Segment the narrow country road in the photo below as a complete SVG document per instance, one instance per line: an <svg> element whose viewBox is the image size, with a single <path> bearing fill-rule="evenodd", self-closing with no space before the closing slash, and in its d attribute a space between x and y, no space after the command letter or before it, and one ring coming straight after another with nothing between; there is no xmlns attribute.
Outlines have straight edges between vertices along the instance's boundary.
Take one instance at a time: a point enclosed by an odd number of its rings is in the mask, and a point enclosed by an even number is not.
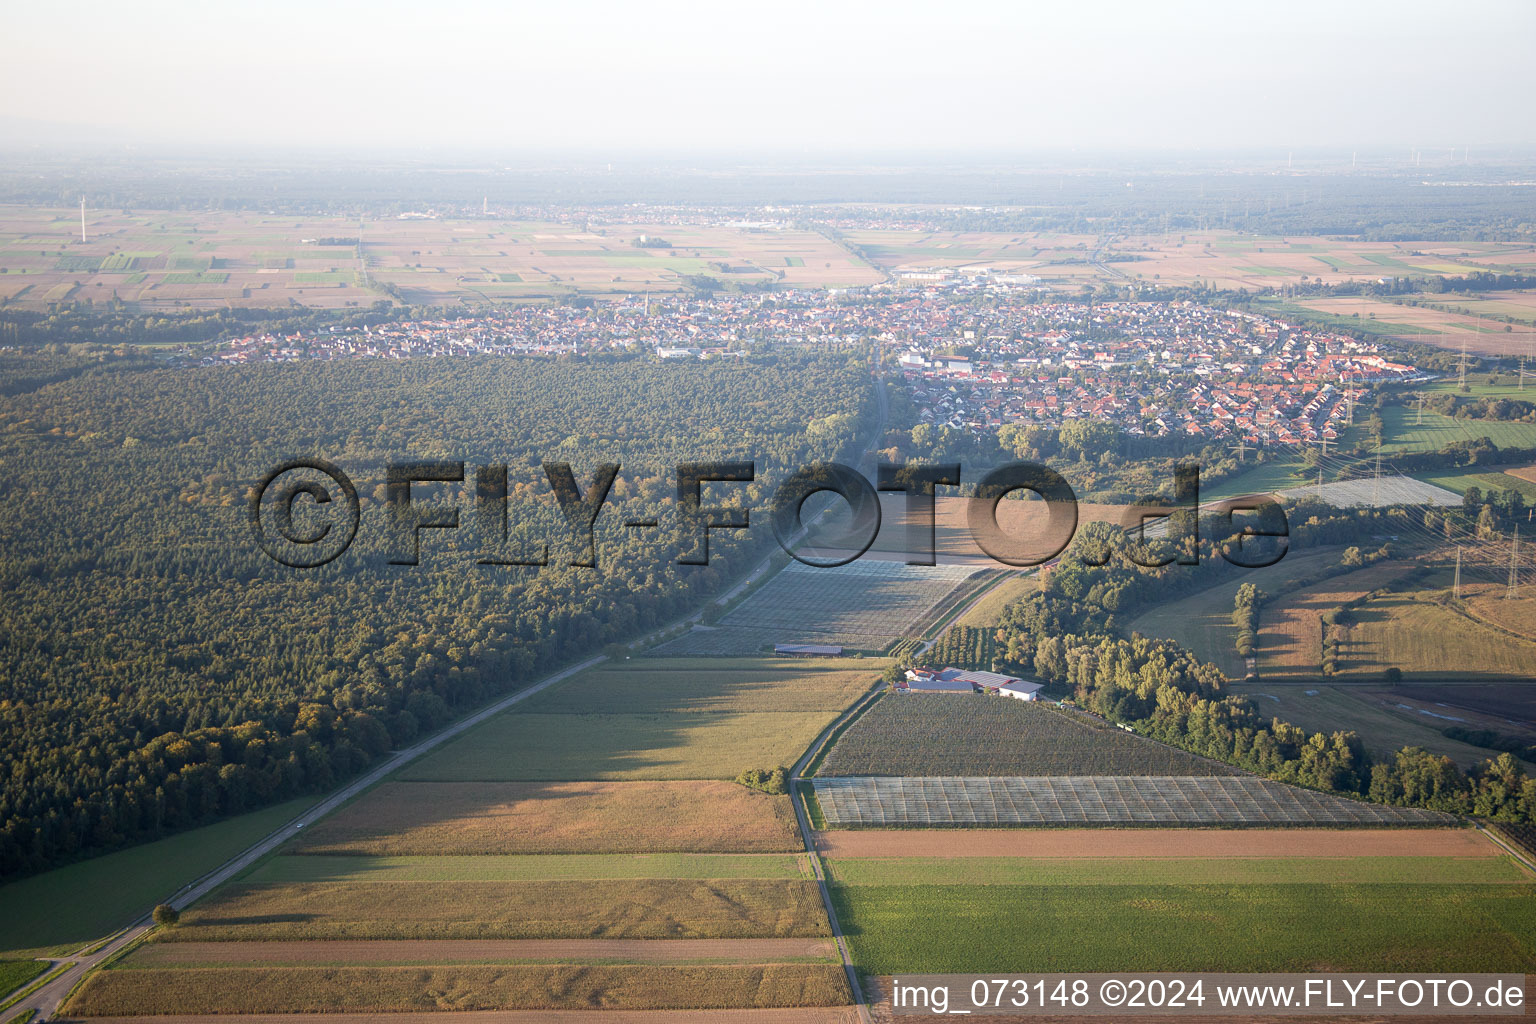
<svg viewBox="0 0 1536 1024"><path fill-rule="evenodd" d="M844 723L880 695L883 689L876 687L835 719L810 746L792 768L790 774L790 794L798 823L829 922L861 1020L866 1024L871 1024L872 1020L857 972L831 898L819 852L816 847L815 834L810 825L799 790L803 772L809 762L827 745L835 731Z"/></svg>

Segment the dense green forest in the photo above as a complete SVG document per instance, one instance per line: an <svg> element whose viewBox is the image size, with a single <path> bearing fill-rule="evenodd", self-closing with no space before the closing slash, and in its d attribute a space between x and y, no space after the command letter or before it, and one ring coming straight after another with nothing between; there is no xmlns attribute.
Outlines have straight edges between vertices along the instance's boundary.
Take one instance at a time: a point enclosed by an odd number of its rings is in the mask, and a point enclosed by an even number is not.
<svg viewBox="0 0 1536 1024"><path fill-rule="evenodd" d="M710 566L678 566L674 519L677 462L719 459L755 460L757 482L714 486L710 501L762 508L782 467L844 455L875 425L868 367L851 354L829 353L735 362L624 365L469 358L170 368L143 362L6 353L0 361L0 456L3 460L0 637L0 747L7 769L0 797L0 877L12 877L334 784L396 746L529 678L682 615L773 543L768 528L712 533ZM247 517L248 491L274 465L295 457L324 457L350 474L362 498L362 522L352 549L321 569L297 570L277 564L257 549ZM427 485L414 500L458 506L461 529L429 531L419 567L390 565L383 467L392 460L463 459L465 485ZM480 463L507 464L511 545L551 544L548 567L480 566L472 476ZM597 526L597 569L569 566L574 545L541 466L567 461L584 490L600 461L622 465ZM625 530L624 520L658 517L660 528Z"/></svg>

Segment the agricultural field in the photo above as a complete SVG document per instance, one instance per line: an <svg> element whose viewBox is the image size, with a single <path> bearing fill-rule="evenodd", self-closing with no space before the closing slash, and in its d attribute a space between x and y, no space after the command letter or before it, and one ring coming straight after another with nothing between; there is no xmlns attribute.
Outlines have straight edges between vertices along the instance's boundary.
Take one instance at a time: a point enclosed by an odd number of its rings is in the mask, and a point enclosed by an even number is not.
<svg viewBox="0 0 1536 1024"><path fill-rule="evenodd" d="M1530 479L1517 474L1522 471L1529 472L1527 467L1474 466L1460 468L1428 471L1415 474L1417 479L1462 495L1470 487L1477 487L1485 494L1506 490L1515 490L1520 492L1528 504L1536 504L1536 479Z"/></svg>
<svg viewBox="0 0 1536 1024"><path fill-rule="evenodd" d="M347 881L503 881L654 878L699 879L727 878L800 879L813 877L804 854L648 854L630 854L371 856L328 855L324 856L282 855L265 860L244 877L251 883L309 883Z"/></svg>
<svg viewBox="0 0 1536 1024"><path fill-rule="evenodd" d="M509 781L734 779L744 768L789 765L836 716L834 711L794 712L705 712L666 714L562 714L510 713L495 717L448 746L403 769L404 780L496 782Z"/></svg>
<svg viewBox="0 0 1536 1024"><path fill-rule="evenodd" d="M1501 332L1506 321L1512 326L1536 326L1536 295L1528 291L1512 290L1497 290L1480 293L1465 294L1431 293L1414 296L1416 300L1444 307L1449 311L1485 319L1485 331Z"/></svg>
<svg viewBox="0 0 1536 1024"><path fill-rule="evenodd" d="M1528 883L1394 882L1208 884L1200 881L1203 861L1187 861L1182 884L930 884L836 885L833 903L851 944L855 963L865 974L1117 971L1132 963L1142 971L1510 971L1523 973L1536 967L1536 905Z"/></svg>
<svg viewBox="0 0 1536 1024"><path fill-rule="evenodd" d="M1125 631L1174 641L1203 660L1216 664L1229 679L1242 679L1246 674L1246 663L1236 652L1237 631L1231 622L1236 592L1245 582L1253 584L1272 597L1292 592L1304 580L1315 577L1338 564L1343 548L1290 553L1275 565L1259 569L1243 570L1233 567L1228 580L1180 599L1156 606L1126 623ZM1261 627L1266 610L1260 609Z"/></svg>
<svg viewBox="0 0 1536 1024"><path fill-rule="evenodd" d="M1426 306L1411 306L1384 298L1357 296L1299 297L1285 303L1265 303L1263 307L1278 316L1303 316L1340 330L1359 331L1376 336L1400 338L1459 352L1464 343L1469 354L1497 356L1529 355L1536 344L1536 327L1524 320L1509 324L1477 317L1477 301L1467 301L1448 295L1438 304L1456 308L1437 309ZM1505 308L1524 310L1524 305L1507 301ZM1511 293L1528 297L1528 293Z"/></svg>
<svg viewBox="0 0 1536 1024"><path fill-rule="evenodd" d="M824 236L808 230L755 231L732 226L628 225L589 230L573 225L489 218L382 220L267 216L253 213L88 211L88 242L80 242L77 211L0 207L0 297L22 307L67 298L104 304L118 299L133 308L194 307L357 307L394 296L409 304L487 304L558 299L578 292L597 295L683 290L688 275L708 275L720 281L812 288L869 285L882 280L881 273ZM646 248L633 244L643 235L670 241L670 248Z"/></svg>
<svg viewBox="0 0 1536 1024"><path fill-rule="evenodd" d="M1012 576L995 586L976 604L955 620L956 627L983 628L1000 624L1004 609L1039 591L1039 577L1031 573L1027 575L1020 574Z"/></svg>
<svg viewBox="0 0 1536 1024"><path fill-rule="evenodd" d="M319 1013L347 1011L377 1014L410 1011L529 1009L633 1009L840 1006L851 1001L843 968L832 965L788 965L691 967L656 965L590 966L503 966L291 968L210 968L194 970L114 970L96 973L70 1001L69 1013L88 1016L229 1013Z"/></svg>
<svg viewBox="0 0 1536 1024"><path fill-rule="evenodd" d="M929 695L887 695L880 698L841 735L818 771L818 776L939 776L1230 775L1237 770L1071 713L999 697L933 694Z"/></svg>
<svg viewBox="0 0 1536 1024"><path fill-rule="evenodd" d="M840 711L852 704L878 680L879 666L874 663L843 660L751 658L706 660L707 659L649 659L607 664L578 675L565 684L537 695L520 706L536 714L603 714L728 713Z"/></svg>
<svg viewBox="0 0 1536 1024"><path fill-rule="evenodd" d="M1536 643L1517 638L1475 620L1442 603L1440 591L1415 591L1389 594L1368 601L1354 612L1355 624L1344 629L1338 666L1338 680L1379 679L1388 668L1397 668L1405 680L1450 680L1460 682L1491 679L1530 679L1536 671Z"/></svg>
<svg viewBox="0 0 1536 1024"><path fill-rule="evenodd" d="M179 926L164 933L164 941L249 941L362 939L717 938L813 937L829 934L816 883L806 880L718 879L658 879L610 879L597 886L587 880L410 882L234 883L185 913Z"/></svg>
<svg viewBox="0 0 1536 1024"><path fill-rule="evenodd" d="M928 885L1151 886L1205 885L1398 884L1428 885L1453 884L1532 884L1532 874L1507 856L1474 858L1420 856L1274 857L1159 859L1104 859L1087 867L1077 858L986 857L895 857L830 860L829 879L841 885L870 886Z"/></svg>
<svg viewBox="0 0 1536 1024"><path fill-rule="evenodd" d="M1308 279L1333 284L1355 281L1373 283L1383 276L1436 275L1460 276L1480 270L1499 269L1530 257L1533 246L1498 243L1371 242L1331 237L1267 237L1221 231L1118 236L1100 252L1101 237L1052 233L936 232L917 230L854 230L846 233L847 241L875 265L895 273L929 267L989 266L999 270L1028 273L1064 285L1119 278L1092 263L1095 253L1111 268L1127 277L1176 286L1203 282L1219 288L1257 290Z"/></svg>
<svg viewBox="0 0 1536 1024"><path fill-rule="evenodd" d="M500 1024L859 1024L860 1018L857 1009L850 1005L819 1008L694 1009L638 1010L599 1009L535 1010L499 1010L480 1015L475 1019ZM153 1024L231 1024L231 1014L182 1014L156 1015ZM377 1015L344 1013L308 1015L305 1020L317 1024L374 1024ZM393 1012L388 1017L393 1024L437 1024L442 1019L437 1011ZM250 1014L233 1018L237 1024L292 1024L292 1014ZM94 1024L150 1024L143 1016L103 1016L90 1018Z"/></svg>
<svg viewBox="0 0 1536 1024"><path fill-rule="evenodd" d="M402 770L402 780L458 782L734 779L743 769L791 764L838 713L874 684L884 662L848 660L832 662L758 658L678 662L640 658L583 673L510 712L494 717L457 740ZM777 584L781 574L746 601L748 606Z"/></svg>
<svg viewBox="0 0 1536 1024"><path fill-rule="evenodd" d="M1259 679L1264 680L1291 679L1315 683L1321 681L1322 643L1322 615L1373 590L1387 585L1407 572L1411 566L1395 561L1387 561L1350 573L1333 577L1317 584L1274 596L1261 611L1257 653Z"/></svg>
<svg viewBox="0 0 1536 1024"><path fill-rule="evenodd" d="M0 997L24 985L50 968L48 962L40 960L0 960Z"/></svg>
<svg viewBox="0 0 1536 1024"><path fill-rule="evenodd" d="M1499 447L1536 448L1536 424L1513 421L1458 419L1442 416L1426 408L1419 423L1419 411L1416 407L1389 405L1381 412L1385 426L1383 452L1388 458L1395 452L1438 451L1450 443L1486 437Z"/></svg>
<svg viewBox="0 0 1536 1024"><path fill-rule="evenodd" d="M971 528L971 517L991 515L990 503L959 496L938 496L935 501L933 529L933 550L938 566L970 565L1004 571L1016 571L1017 567L993 558L980 547ZM1014 560L1044 561L1061 542L1052 532L1050 506L1040 500L1016 500L1011 498L997 503L995 515ZM881 496L882 520L876 538L861 560L903 561L927 552L927 523L907 515L905 495L885 491ZM1132 512L1132 506L1080 502L1077 507L1078 527L1090 522L1124 523ZM825 533L848 529L847 515L828 515ZM836 514L846 509L846 505L833 507Z"/></svg>
<svg viewBox="0 0 1536 1024"><path fill-rule="evenodd" d="M705 963L838 962L835 944L826 938L773 938L765 939L537 939L402 940L254 942L158 942L146 944L123 963L125 969L234 966L344 966L348 965L439 966L462 964L516 964L579 960L588 963Z"/></svg>
<svg viewBox="0 0 1536 1024"><path fill-rule="evenodd" d="M793 763L828 722L873 686L883 661L748 658L735 661L638 659L576 674L462 736L294 837L289 844L183 912L179 923L91 979L72 999L70 1014L377 1013L440 1009L600 1009L606 1013L684 1008L846 1007L851 999L789 799L725 781L747 768Z"/></svg>
<svg viewBox="0 0 1536 1024"><path fill-rule="evenodd" d="M716 852L725 853L793 852L801 848L788 798L760 793L726 782L425 783L388 782L309 829L296 848L300 853L380 856L420 856L564 853Z"/></svg>

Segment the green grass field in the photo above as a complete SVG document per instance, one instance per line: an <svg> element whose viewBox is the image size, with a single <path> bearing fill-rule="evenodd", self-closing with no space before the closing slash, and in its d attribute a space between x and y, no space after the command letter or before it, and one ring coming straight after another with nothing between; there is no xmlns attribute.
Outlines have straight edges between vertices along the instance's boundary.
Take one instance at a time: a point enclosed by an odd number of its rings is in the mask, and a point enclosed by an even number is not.
<svg viewBox="0 0 1536 1024"><path fill-rule="evenodd" d="M262 862L241 880L254 883L301 883L347 881L395 882L442 881L523 881L527 880L668 878L689 879L751 878L756 879L803 879L810 875L803 855L649 854L569 854L559 855L369 856L278 856Z"/></svg>
<svg viewBox="0 0 1536 1024"><path fill-rule="evenodd" d="M1279 301L1260 300L1255 304L1260 312L1280 318L1293 318L1323 325L1328 328L1350 331L1359 331L1366 334L1383 336L1436 334L1434 330L1417 325L1323 312L1298 303Z"/></svg>
<svg viewBox="0 0 1536 1024"><path fill-rule="evenodd" d="M496 717L402 771L401 778L422 781L512 781L732 779L746 768L791 765L819 733L837 716L835 711L812 712L647 714L535 714L511 712Z"/></svg>
<svg viewBox="0 0 1536 1024"><path fill-rule="evenodd" d="M1457 469L1438 470L1414 474L1415 478L1463 495L1468 487L1476 486L1485 494L1505 490L1518 490L1529 503L1536 503L1536 483L1504 472L1500 467L1474 466Z"/></svg>
<svg viewBox="0 0 1536 1024"><path fill-rule="evenodd" d="M961 627L980 627L996 625L1000 620L1005 609L1010 605L1036 592L1039 586L1038 577L1032 574L1025 576L1014 576L993 587L980 602L956 620L955 625Z"/></svg>
<svg viewBox="0 0 1536 1024"><path fill-rule="evenodd" d="M1086 864L1081 859L1021 857L916 857L831 859L826 863L830 878L839 884L857 886L972 885L1101 886L1172 885L1381 884L1530 884L1533 877L1508 856L1482 858L1377 856L1352 858L1307 857L1105 859Z"/></svg>
<svg viewBox="0 0 1536 1024"><path fill-rule="evenodd" d="M34 960L0 960L0 998L28 983L49 969L49 965L46 961Z"/></svg>
<svg viewBox="0 0 1536 1024"><path fill-rule="evenodd" d="M1471 971L1528 971L1536 969L1536 902L1526 885L1379 884L1103 885L835 885L832 891L837 913L850 942L855 963L865 974L1116 971Z"/></svg>
<svg viewBox="0 0 1536 1024"><path fill-rule="evenodd" d="M1253 466L1247 470L1207 489L1202 485L1201 496L1202 502L1223 498L1256 493L1260 494L1315 483L1315 469L1310 472L1300 460L1287 457L1277 457Z"/></svg>
<svg viewBox="0 0 1536 1024"><path fill-rule="evenodd" d="M301 812L314 801L303 798L130 849L74 864L0 887L0 949L8 956L48 955L74 951L126 925L187 882L201 876Z"/></svg>
<svg viewBox="0 0 1536 1024"><path fill-rule="evenodd" d="M1384 408L1382 415L1385 426L1383 452L1389 455L1396 452L1438 451L1450 443L1486 437L1499 447L1536 447L1536 424L1506 421L1458 419L1442 416L1427 409L1423 410L1422 423L1418 422L1419 412L1418 408L1393 405Z"/></svg>

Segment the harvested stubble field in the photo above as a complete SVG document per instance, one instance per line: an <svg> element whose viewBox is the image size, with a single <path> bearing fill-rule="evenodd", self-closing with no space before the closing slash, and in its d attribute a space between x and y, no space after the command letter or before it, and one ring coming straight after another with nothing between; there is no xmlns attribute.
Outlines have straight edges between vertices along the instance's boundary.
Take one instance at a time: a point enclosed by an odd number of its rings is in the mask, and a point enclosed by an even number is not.
<svg viewBox="0 0 1536 1024"><path fill-rule="evenodd" d="M627 879L602 881L474 882L232 884L187 911L178 927L163 934L166 941L254 941L344 939L723 938L818 937L829 933L816 885L806 881L730 879L714 880Z"/></svg>
<svg viewBox="0 0 1536 1024"><path fill-rule="evenodd" d="M1379 679L1385 670L1396 667L1405 679L1461 681L1492 678L1529 679L1536 673L1536 644L1512 636L1477 621L1440 602L1440 592L1416 591L1388 594L1367 602L1354 612L1356 623L1347 629L1340 647L1339 676L1344 679L1361 678Z"/></svg>
<svg viewBox="0 0 1536 1024"><path fill-rule="evenodd" d="M215 968L159 971L107 970L92 976L70 1002L67 1012L86 1016L179 1013L323 1013L345 1010L379 1013L432 1010L607 1008L628 1009L842 1006L851 999L840 965L793 965L697 967L638 965L634 966L514 966L295 968Z"/></svg>
<svg viewBox="0 0 1536 1024"><path fill-rule="evenodd" d="M1330 579L1276 598L1266 605L1261 614L1258 647L1259 674L1262 679L1299 677L1306 681L1320 680L1322 652L1321 615L1386 584L1407 572L1412 566L1397 562L1384 562L1367 568Z"/></svg>
<svg viewBox="0 0 1536 1024"><path fill-rule="evenodd" d="M1361 883L1357 884L1121 885L834 885L833 901L859 967L868 974L1123 970L1131 962L1141 971L1382 971L1528 971L1536 967L1536 901L1527 885Z"/></svg>
<svg viewBox="0 0 1536 1024"><path fill-rule="evenodd" d="M573 783L385 783L313 827L300 842L299 852L362 855L467 855L492 854L675 852L763 853L799 851L800 845L790 798L759 793L728 782Z"/></svg>
<svg viewBox="0 0 1536 1024"><path fill-rule="evenodd" d="M1507 598L1507 585L1482 583L1464 584L1463 597L1467 610L1474 616L1502 629L1536 641L1536 577L1526 568L1520 591L1515 599ZM1531 671L1536 672L1536 665Z"/></svg>
<svg viewBox="0 0 1536 1024"><path fill-rule="evenodd" d="M929 694L881 696L839 739L816 774L820 776L1028 776L1137 775L1208 776L1237 774L1236 769L1064 712L999 697Z"/></svg>
<svg viewBox="0 0 1536 1024"><path fill-rule="evenodd" d="M806 856L789 854L647 854L481 855L449 856L277 856L262 862L242 879L253 883L351 881L513 881L570 879L677 878L729 878L796 879L813 877Z"/></svg>
<svg viewBox="0 0 1536 1024"><path fill-rule="evenodd" d="M913 857L920 858L999 857L1092 859L1149 858L1262 858L1427 857L1469 859L1503 857L1503 852L1473 829L1291 829L1276 830L1180 829L1059 829L1037 830L999 829L912 829L817 832L817 849L828 859Z"/></svg>
<svg viewBox="0 0 1536 1024"><path fill-rule="evenodd" d="M205 942L151 942L137 949L117 966L122 969L228 966L345 966L349 965L442 966L465 964L571 963L602 964L632 963L755 964L838 961L836 946L830 939L773 938L769 939L644 939L424 940Z"/></svg>
<svg viewBox="0 0 1536 1024"><path fill-rule="evenodd" d="M418 781L622 780L732 779L747 767L791 764L837 714L834 710L790 712L719 712L631 714L541 714L519 711L504 712L402 770L401 778Z"/></svg>
<svg viewBox="0 0 1536 1024"><path fill-rule="evenodd" d="M528 700L523 706L525 712L541 714L601 714L728 713L840 711L852 704L876 682L884 662L770 658L700 659L646 659L589 670Z"/></svg>

